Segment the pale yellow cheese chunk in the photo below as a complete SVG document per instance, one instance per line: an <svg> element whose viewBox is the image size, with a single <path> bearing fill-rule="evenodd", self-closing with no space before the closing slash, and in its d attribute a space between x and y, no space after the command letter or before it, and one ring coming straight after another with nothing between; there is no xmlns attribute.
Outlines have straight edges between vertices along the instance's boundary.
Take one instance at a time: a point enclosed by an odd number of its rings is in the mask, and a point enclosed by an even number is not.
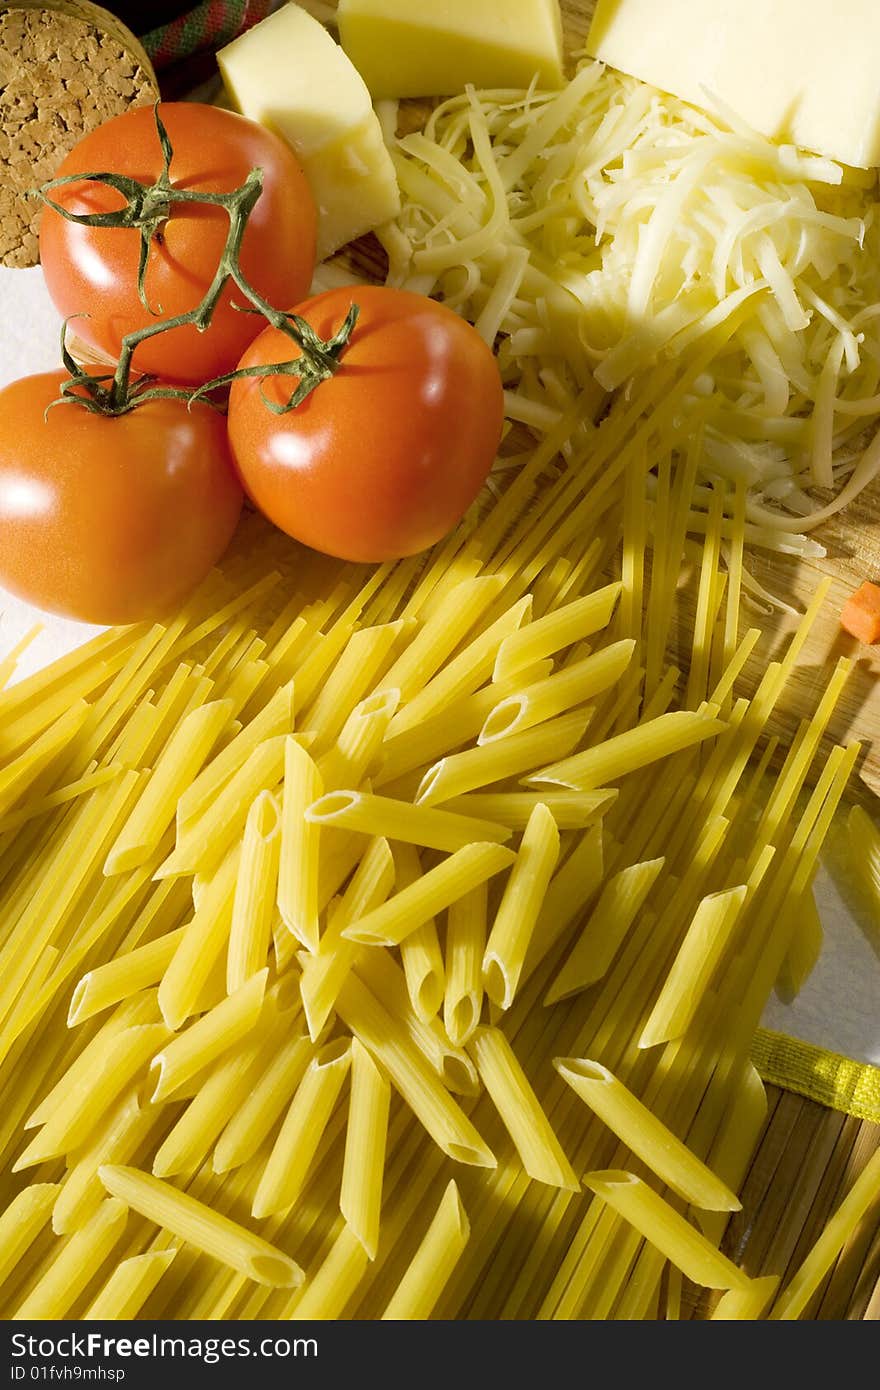
<svg viewBox="0 0 880 1390"><path fill-rule="evenodd" d="M217 52L217 60L229 100L238 111L274 130L291 145L306 175L318 207L318 260L322 260L346 243L392 219L400 210L400 197L394 168L366 85L345 53L321 24L295 3L288 3Z"/></svg>
<svg viewBox="0 0 880 1390"><path fill-rule="evenodd" d="M537 78L539 87L554 89L563 84L562 27L559 0L339 0L338 17L341 44L365 79L374 99L451 95L462 91L468 82L479 88L524 88Z"/></svg>
<svg viewBox="0 0 880 1390"><path fill-rule="evenodd" d="M591 56L707 110L715 97L755 130L782 143L791 143L857 167L870 168L880 163L880 0L661 0L599 0L586 45Z"/></svg>

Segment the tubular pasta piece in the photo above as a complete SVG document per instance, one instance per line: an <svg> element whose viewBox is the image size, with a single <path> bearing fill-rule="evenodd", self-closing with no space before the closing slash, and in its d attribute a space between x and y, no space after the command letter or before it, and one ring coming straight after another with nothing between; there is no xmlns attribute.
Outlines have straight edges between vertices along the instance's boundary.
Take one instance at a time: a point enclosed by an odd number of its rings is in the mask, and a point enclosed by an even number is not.
<svg viewBox="0 0 880 1390"><path fill-rule="evenodd" d="M312 759L292 738L287 738L284 756L284 789L281 828L280 864L278 878L278 906L285 924L297 939L311 951L317 949L319 930L319 826L305 818L306 808L323 795L323 785L318 771Z"/></svg>
<svg viewBox="0 0 880 1390"><path fill-rule="evenodd" d="M469 845L457 851L418 879L343 931L345 939L368 945L397 946L406 936L466 893L512 864L516 857L513 852L497 844L478 843Z"/></svg>
<svg viewBox="0 0 880 1390"><path fill-rule="evenodd" d="M366 834L449 852L453 852L476 841L504 843L511 837L511 831L505 826L452 812L425 807L362 791L340 790L325 795L308 807L305 813L306 820L323 826L337 825Z"/></svg>
<svg viewBox="0 0 880 1390"><path fill-rule="evenodd" d="M133 1168L119 1165L102 1165L98 1173L106 1189L130 1208L173 1235L259 1283L277 1287L290 1287L302 1281L303 1272L291 1258L262 1238L166 1182Z"/></svg>
<svg viewBox="0 0 880 1390"><path fill-rule="evenodd" d="M500 701L489 715L478 737L480 745L509 737L557 716L582 704L588 699L604 691L620 679L630 662L636 644L633 639L626 639L591 655Z"/></svg>
<svg viewBox="0 0 880 1390"><path fill-rule="evenodd" d="M482 964L483 984L487 995L498 1008L509 1009L516 993L526 954L559 853L559 834L551 812L539 802L531 814L488 938Z"/></svg>
<svg viewBox="0 0 880 1390"><path fill-rule="evenodd" d="M723 1289L746 1288L749 1282L748 1277L691 1225L657 1193L639 1178L627 1171L589 1172L584 1179L585 1184L633 1226L694 1283L707 1287Z"/></svg>
<svg viewBox="0 0 880 1390"><path fill-rule="evenodd" d="M176 1257L178 1251L172 1249L151 1251L122 1261L112 1272L87 1309L82 1315L82 1320L126 1320L134 1318Z"/></svg>
<svg viewBox="0 0 880 1390"><path fill-rule="evenodd" d="M470 1044L481 1078L513 1141L528 1174L538 1181L573 1192L580 1192L580 1183L554 1131L507 1038L496 1028L478 1027Z"/></svg>
<svg viewBox="0 0 880 1390"><path fill-rule="evenodd" d="M642 908L665 863L663 857L628 866L607 880L596 905L566 961L545 997L545 1004L552 1004L586 988L605 975L623 941Z"/></svg>
<svg viewBox="0 0 880 1390"><path fill-rule="evenodd" d="M351 1043L346 1040L337 1040L325 1045L310 1062L294 1096L263 1170L252 1204L253 1215L259 1219L288 1208L297 1198L304 1184L322 1136L335 1106L351 1060Z"/></svg>
<svg viewBox="0 0 880 1390"><path fill-rule="evenodd" d="M246 820L233 904L229 941L227 949L227 990L231 994L266 965L276 909L281 842L281 812L275 797L269 792L261 792L252 804Z"/></svg>
<svg viewBox="0 0 880 1390"><path fill-rule="evenodd" d="M455 1182L451 1180L426 1234L382 1315L382 1320L424 1320L429 1317L469 1239L470 1228Z"/></svg>
<svg viewBox="0 0 880 1390"><path fill-rule="evenodd" d="M351 1231L370 1260L375 1259L378 1245L390 1097L389 1082L364 1046L356 1038L352 1045L351 1087L340 1199L340 1209Z"/></svg>
<svg viewBox="0 0 880 1390"><path fill-rule="evenodd" d="M391 1017L355 975L350 975L340 994L337 1010L346 1025L386 1070L393 1084L439 1147L453 1159L480 1167L495 1168L496 1160L468 1118L442 1085L397 1021Z"/></svg>
<svg viewBox="0 0 880 1390"><path fill-rule="evenodd" d="M727 727L724 722L703 712L676 711L661 715L648 723L616 735L597 745L529 776L525 781L556 783L579 790L591 790L719 734Z"/></svg>
<svg viewBox="0 0 880 1390"><path fill-rule="evenodd" d="M630 1091L602 1064L587 1059L556 1058L553 1065L566 1082L632 1152L684 1200L705 1209L729 1212L741 1210L741 1204L735 1194Z"/></svg>
<svg viewBox="0 0 880 1390"><path fill-rule="evenodd" d="M75 1232L57 1254L42 1277L18 1306L12 1316L14 1320L62 1320L82 1292L101 1268L124 1233L128 1217L128 1208L124 1201L111 1197L102 1202L97 1211L79 1231Z"/></svg>

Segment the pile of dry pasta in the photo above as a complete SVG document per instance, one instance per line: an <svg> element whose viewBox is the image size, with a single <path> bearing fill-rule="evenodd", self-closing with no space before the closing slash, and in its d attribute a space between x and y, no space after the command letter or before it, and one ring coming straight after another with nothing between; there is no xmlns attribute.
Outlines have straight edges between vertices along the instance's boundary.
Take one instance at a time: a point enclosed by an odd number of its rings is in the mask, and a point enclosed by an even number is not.
<svg viewBox="0 0 880 1390"><path fill-rule="evenodd" d="M646 556L645 462L700 367L696 361L646 424L639 399L622 401L564 465L553 432L490 508L479 510L428 555L371 570L310 557L251 517L235 552L181 614L166 624L107 632L37 675L10 683L15 654L3 665L0 695L0 1149L0 1314L5 1318L674 1318L685 1279L715 1292L717 1318L799 1317L880 1184L880 1157L869 1162L815 1248L790 1280L748 1278L720 1248L764 1116L766 1099L748 1047L776 980L798 986L818 950L810 886L821 846L859 747L819 748L850 665L840 661L814 714L782 749L765 732L824 593L750 699L737 698L737 679L759 633L739 631L742 530L721 565L723 496L708 511L687 679L664 659L697 459L660 465L664 544Z"/></svg>

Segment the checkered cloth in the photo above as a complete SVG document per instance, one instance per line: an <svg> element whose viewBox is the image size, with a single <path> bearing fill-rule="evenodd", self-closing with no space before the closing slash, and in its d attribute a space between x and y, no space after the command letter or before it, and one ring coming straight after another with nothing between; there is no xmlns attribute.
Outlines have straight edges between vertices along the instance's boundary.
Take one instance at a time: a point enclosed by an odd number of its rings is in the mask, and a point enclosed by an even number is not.
<svg viewBox="0 0 880 1390"><path fill-rule="evenodd" d="M272 0L205 0L169 23L139 36L158 74L198 53L214 51L267 16L272 6Z"/></svg>

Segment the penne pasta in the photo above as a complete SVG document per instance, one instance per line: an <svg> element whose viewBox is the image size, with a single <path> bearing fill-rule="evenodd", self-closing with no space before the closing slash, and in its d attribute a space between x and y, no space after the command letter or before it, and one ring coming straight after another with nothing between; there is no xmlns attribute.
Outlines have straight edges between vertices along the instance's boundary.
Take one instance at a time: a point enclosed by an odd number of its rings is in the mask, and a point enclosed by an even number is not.
<svg viewBox="0 0 880 1390"><path fill-rule="evenodd" d="M242 765L195 820L186 823L178 835L177 845L172 853L154 874L156 879L200 872L213 872L220 864L224 856L240 837L250 805L260 792L274 790L283 774L286 744L298 747L290 737L278 736L260 743Z"/></svg>
<svg viewBox="0 0 880 1390"><path fill-rule="evenodd" d="M214 1173L224 1173L242 1165L254 1156L291 1099L314 1055L314 1049L309 1039L300 1034L281 1041L273 1055L267 1059L264 1070L254 1081L249 1093L229 1119L216 1143L212 1161Z"/></svg>
<svg viewBox="0 0 880 1390"><path fill-rule="evenodd" d="M47 1222L59 1192L59 1184L39 1183L24 1188L12 1200L0 1216L0 1286L15 1269Z"/></svg>
<svg viewBox="0 0 880 1390"><path fill-rule="evenodd" d="M553 876L544 897L526 954L520 978L521 987L565 934L575 920L590 903L602 883L604 868L603 828L601 823L584 832Z"/></svg>
<svg viewBox="0 0 880 1390"><path fill-rule="evenodd" d="M745 884L702 898L638 1041L639 1048L647 1048L684 1036L695 1014L703 994L709 986L729 944L745 903L748 890Z"/></svg>
<svg viewBox="0 0 880 1390"><path fill-rule="evenodd" d="M717 1176L605 1066L589 1059L556 1058L553 1065L566 1082L615 1135L683 1200L706 1210L728 1212L741 1210L741 1202L722 1180Z"/></svg>
<svg viewBox="0 0 880 1390"><path fill-rule="evenodd" d="M818 963L824 945L824 931L813 891L809 888L790 909L795 918L795 925L786 958L776 983L776 989L781 999L791 1002L798 996Z"/></svg>
<svg viewBox="0 0 880 1390"><path fill-rule="evenodd" d="M269 792L261 792L249 810L245 826L234 896L227 956L227 990L231 994L266 965L276 908L281 841L281 812L275 797Z"/></svg>
<svg viewBox="0 0 880 1390"><path fill-rule="evenodd" d="M293 1260L264 1239L188 1194L178 1190L168 1183L131 1167L103 1164L98 1173L107 1191L127 1206L169 1233L257 1282L277 1287L290 1287L302 1281L303 1273Z"/></svg>
<svg viewBox="0 0 880 1390"><path fill-rule="evenodd" d="M483 998L482 964L487 937L488 886L485 882L451 904L448 910L446 936L446 983L443 1015L446 1032L454 1045L461 1046L470 1038L479 1020Z"/></svg>
<svg viewBox="0 0 880 1390"><path fill-rule="evenodd" d="M488 937L482 965L483 983L486 994L499 1009L509 1009L515 997L526 954L559 853L559 834L551 812L539 802L530 817Z"/></svg>
<svg viewBox="0 0 880 1390"><path fill-rule="evenodd" d="M351 1062L351 1042L337 1040L327 1044L312 1058L296 1091L262 1172L252 1204L252 1214L258 1219L280 1212L295 1202L305 1182L322 1136L335 1106Z"/></svg>
<svg viewBox="0 0 880 1390"><path fill-rule="evenodd" d="M208 881L193 918L186 926L183 935L159 985L158 1000L163 1017L170 1028L178 1030L196 1009L197 1002L228 942L240 859L240 848L235 847Z"/></svg>
<svg viewBox="0 0 880 1390"><path fill-rule="evenodd" d="M541 802L550 810L560 831L584 829L595 823L610 809L618 795L616 789L600 789L584 793L572 791L468 793L443 803L445 811L490 821L505 827L514 832L524 830L535 805Z"/></svg>
<svg viewBox="0 0 880 1390"><path fill-rule="evenodd" d="M177 821L179 832L199 819L206 809L214 803L221 791L263 742L291 733L293 726L293 682L288 682L278 690L259 713L219 752L181 795L178 802Z"/></svg>
<svg viewBox="0 0 880 1390"><path fill-rule="evenodd" d="M789 1282L783 1287L770 1313L771 1320L795 1320L803 1314L846 1243L856 1230L867 1212L875 1205L880 1194L880 1148L871 1156Z"/></svg>
<svg viewBox="0 0 880 1390"><path fill-rule="evenodd" d="M498 1028L478 1027L472 1039L470 1045L481 1079L511 1137L527 1173L536 1180L571 1192L580 1192L580 1183L534 1091L507 1038Z"/></svg>
<svg viewBox="0 0 880 1390"><path fill-rule="evenodd" d="M385 743L383 760L373 779L375 789L394 785L404 774L414 774L452 749L460 749L477 736L489 714L499 700L521 688L524 678L517 678L498 686L488 685L469 696L463 697L445 710L393 737L389 735ZM539 680L550 673L553 664L548 661L530 669L526 676L530 680Z"/></svg>
<svg viewBox="0 0 880 1390"><path fill-rule="evenodd" d="M14 1321L59 1320L67 1316L79 1297L98 1272L122 1237L128 1220L128 1208L125 1202L112 1196L103 1201L96 1212L79 1231L75 1232L56 1255L46 1271L11 1315Z"/></svg>
<svg viewBox="0 0 880 1390"><path fill-rule="evenodd" d="M382 679L381 689L399 689L403 707L425 686L502 591L505 582L500 575L488 575L464 581L452 588L440 601L406 648Z"/></svg>
<svg viewBox="0 0 880 1390"><path fill-rule="evenodd" d="M233 1116L238 1113L251 1094L267 1063L265 1034L257 1029L254 1036L241 1047L225 1057L212 1069L158 1148L152 1163L152 1171L155 1177L167 1178L182 1173L192 1174L207 1158L219 1136ZM274 1034L269 1039L273 1049L278 1040Z"/></svg>
<svg viewBox="0 0 880 1390"><path fill-rule="evenodd" d="M584 1179L585 1184L616 1211L688 1278L696 1284L717 1289L743 1289L749 1286L748 1276L741 1271L656 1192L635 1175L623 1171L589 1172Z"/></svg>
<svg viewBox="0 0 880 1390"><path fill-rule="evenodd" d="M154 1103L171 1095L228 1049L250 1034L259 1019L263 1004L269 968L264 967L233 994L225 998L155 1054L150 1064L150 1072L155 1075L155 1087L151 1098Z"/></svg>
<svg viewBox="0 0 880 1390"><path fill-rule="evenodd" d="M711 1320L758 1320L764 1317L779 1287L780 1279L778 1275L770 1275L752 1279L748 1287L732 1289L724 1293L718 1301L711 1315Z"/></svg>
<svg viewBox="0 0 880 1390"><path fill-rule="evenodd" d="M410 1006L421 1024L430 1024L437 1014L442 1003L445 986L445 972L435 919L432 915L403 938L399 946ZM418 853L412 845L404 842L396 845L395 856L398 886L402 890L419 882L422 876L422 867Z"/></svg>
<svg viewBox="0 0 880 1390"><path fill-rule="evenodd" d="M357 944L344 938L342 934L345 927L386 900L395 880L395 863L387 840L381 837L371 841L358 866L336 911L328 914L328 922L317 951L303 960L300 990L310 1036L315 1042L328 1021L340 988L359 952Z"/></svg>
<svg viewBox="0 0 880 1390"><path fill-rule="evenodd" d="M515 858L512 851L493 843L471 844L457 851L378 907L369 912L343 931L343 938L365 945L389 946L398 945L409 934L447 908L451 903L511 865Z"/></svg>
<svg viewBox="0 0 880 1390"><path fill-rule="evenodd" d="M389 952L362 948L355 963L357 975L370 990L384 1009L401 1024L413 1043L448 1090L465 1095L477 1095L479 1083L475 1066L464 1049L452 1043L443 1025L437 1015L424 1020L417 1015L410 997L409 982L404 971L398 966Z"/></svg>
<svg viewBox="0 0 880 1390"><path fill-rule="evenodd" d="M288 929L310 951L317 950L319 931L319 881L318 876L319 826L305 819L306 808L322 796L323 787L319 773L312 759L292 738L287 738L284 756L284 786L281 828L280 862L278 876L278 907Z"/></svg>
<svg viewBox="0 0 880 1390"><path fill-rule="evenodd" d="M125 1260L117 1265L82 1316L82 1320L127 1320L135 1318L144 1304L176 1257L177 1253L175 1249L151 1251Z"/></svg>
<svg viewBox="0 0 880 1390"><path fill-rule="evenodd" d="M503 613L457 655L445 663L441 670L411 698L389 726L389 737L393 738L441 713L463 697L474 693L490 676L501 641L528 619L532 605L532 596L527 594Z"/></svg>
<svg viewBox="0 0 880 1390"><path fill-rule="evenodd" d="M370 1260L375 1260L378 1248L390 1096L390 1084L365 1047L356 1038L352 1045L351 1088L340 1198L340 1209L350 1231Z"/></svg>
<svg viewBox="0 0 880 1390"><path fill-rule="evenodd" d="M598 901L562 968L545 996L545 1004L550 1005L586 988L605 975L622 943L637 917L664 866L664 858L658 858L627 867L606 881Z"/></svg>
<svg viewBox="0 0 880 1390"><path fill-rule="evenodd" d="M453 852L476 841L505 843L513 833L505 826L452 812L424 807L363 791L339 790L325 795L308 807L305 813L307 821L323 826L339 826L373 836L383 836L388 839L448 852Z"/></svg>
<svg viewBox="0 0 880 1390"><path fill-rule="evenodd" d="M348 1225L344 1225L320 1267L309 1281L286 1315L293 1320L338 1320L344 1317L346 1308L368 1268L368 1256L361 1242Z"/></svg>
<svg viewBox="0 0 880 1390"><path fill-rule="evenodd" d="M400 955L404 970L410 1002L416 1017L424 1024L429 1024L437 1015L443 1001L445 989L445 968L435 921L432 916L400 941Z"/></svg>
<svg viewBox="0 0 880 1390"><path fill-rule="evenodd" d="M726 727L725 723L708 712L675 711L661 715L645 724L614 736L594 746L534 773L524 780L532 782L557 784L579 790L594 790L659 760L692 747L723 732Z"/></svg>
<svg viewBox="0 0 880 1390"><path fill-rule="evenodd" d="M400 690L392 689L367 697L356 705L343 726L334 745L316 761L324 788L328 791L349 786L359 787L364 779L376 772L384 756L383 741L400 700Z"/></svg>
<svg viewBox="0 0 880 1390"><path fill-rule="evenodd" d="M132 1026L115 1036L104 1052L95 1058L95 1065L82 1074L12 1166L14 1172L74 1150L87 1140L93 1128L140 1073L152 1055L168 1039L168 1031L164 1024Z"/></svg>
<svg viewBox="0 0 880 1390"><path fill-rule="evenodd" d="M350 1030L388 1074L392 1083L439 1147L453 1159L479 1167L495 1167L495 1159L468 1118L442 1085L396 1019L392 1018L356 976L351 975L340 993L337 1011Z"/></svg>
<svg viewBox="0 0 880 1390"><path fill-rule="evenodd" d="M71 999L67 1020L68 1026L72 1027L93 1017L107 1008L128 999L151 986L158 985L182 941L186 929L181 927L96 968L82 977L75 987Z"/></svg>
<svg viewBox="0 0 880 1390"><path fill-rule="evenodd" d="M498 682L530 666L535 662L556 654L607 626L610 621L621 591L621 583L614 583L548 613L514 632L501 643L494 667L494 680Z"/></svg>
<svg viewBox="0 0 880 1390"><path fill-rule="evenodd" d="M630 662L635 646L635 639L626 639L572 664L500 701L488 716L478 737L478 743L482 745L506 738L554 718L584 703L593 696L601 693L620 679Z"/></svg>
<svg viewBox="0 0 880 1390"><path fill-rule="evenodd" d="M382 674L395 646L410 626L408 621L400 619L390 623L354 631L334 668L309 708L304 711L301 718L302 727L316 735L312 753L316 758L329 749L338 737L354 708L366 697Z"/></svg>
<svg viewBox="0 0 880 1390"><path fill-rule="evenodd" d="M450 1180L428 1230L382 1314L382 1320L426 1320L431 1314L468 1242L470 1227L455 1182Z"/></svg>
<svg viewBox="0 0 880 1390"><path fill-rule="evenodd" d="M197 707L178 725L164 749L143 791L105 860L104 871L107 875L117 874L146 863L159 846L167 830L174 822L177 807L181 797L209 757L232 716L232 701L220 700Z"/></svg>
<svg viewBox="0 0 880 1390"><path fill-rule="evenodd" d="M88 1142L71 1155L69 1166L52 1212L52 1226L57 1235L66 1235L81 1227L97 1210L106 1194L98 1176L98 1168L105 1162L128 1163L162 1120L162 1108L145 1102L140 1089L130 1089L110 1112Z"/></svg>
<svg viewBox="0 0 880 1390"><path fill-rule="evenodd" d="M575 711L502 740L449 755L428 769L417 788L416 803L430 806L502 780L520 775L543 764L546 758L563 758L581 742L589 723L590 712Z"/></svg>
<svg viewBox="0 0 880 1390"><path fill-rule="evenodd" d="M47 1094L27 1117L23 1127L29 1129L46 1123L54 1114L57 1109L83 1081L94 1067L99 1065L109 1043L126 1029L144 1023L154 1023L160 1019L155 992L149 991L132 998L119 1005L90 1041L56 1080Z"/></svg>

